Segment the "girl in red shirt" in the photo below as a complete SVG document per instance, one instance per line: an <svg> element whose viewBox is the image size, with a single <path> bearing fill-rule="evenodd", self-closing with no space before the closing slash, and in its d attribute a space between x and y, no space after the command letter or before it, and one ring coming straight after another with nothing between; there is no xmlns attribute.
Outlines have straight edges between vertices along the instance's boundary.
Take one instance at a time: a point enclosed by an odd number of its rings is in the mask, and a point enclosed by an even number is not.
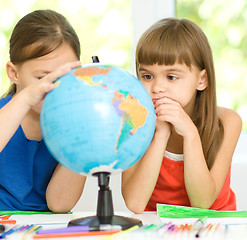
<svg viewBox="0 0 247 240"><path fill-rule="evenodd" d="M156 114L156 129L152 142L143 157L134 165L123 173L122 180L122 191L127 207L135 213L140 213L146 210L156 210L156 203L163 203L219 210L236 210L236 201L235 196L230 187L230 169L232 158L242 127L241 117L235 111L216 106L216 90L215 76L212 53L206 36L196 24L189 20L183 19L167 18L159 21L152 26L141 36L136 49L136 68L138 77L148 91L153 102Z"/></svg>

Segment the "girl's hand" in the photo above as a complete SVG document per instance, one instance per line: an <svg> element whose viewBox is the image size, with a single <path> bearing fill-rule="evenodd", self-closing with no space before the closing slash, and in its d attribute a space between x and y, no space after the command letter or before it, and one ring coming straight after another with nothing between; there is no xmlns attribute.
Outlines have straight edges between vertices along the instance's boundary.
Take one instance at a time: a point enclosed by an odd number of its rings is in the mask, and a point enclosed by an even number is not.
<svg viewBox="0 0 247 240"><path fill-rule="evenodd" d="M156 136L160 136L161 138L166 137L164 138L169 138L171 133L171 129L172 125L168 122L164 120L157 115L156 108L156 100L153 100L154 107L155 109L156 117L156 121L155 134Z"/></svg>
<svg viewBox="0 0 247 240"><path fill-rule="evenodd" d="M187 114L179 103L169 98L165 97L158 99L155 103L155 110L157 118L157 122L163 122L170 123L178 134L184 137L188 136L192 132L196 130L196 127L191 119L188 114Z"/></svg>
<svg viewBox="0 0 247 240"><path fill-rule="evenodd" d="M44 99L45 95L50 91L55 88L55 86L54 82L60 77L71 71L72 68L78 67L81 65L80 61L75 61L77 62L68 63L60 67L56 70L48 74L44 77L38 81L28 86L24 89L21 91L25 92L26 96L26 100L29 106L33 106L37 104Z"/></svg>
<svg viewBox="0 0 247 240"><path fill-rule="evenodd" d="M163 136L167 136L169 137L171 133L171 124L169 122L165 121L161 118L158 117L156 113L156 121L155 134L157 134Z"/></svg>

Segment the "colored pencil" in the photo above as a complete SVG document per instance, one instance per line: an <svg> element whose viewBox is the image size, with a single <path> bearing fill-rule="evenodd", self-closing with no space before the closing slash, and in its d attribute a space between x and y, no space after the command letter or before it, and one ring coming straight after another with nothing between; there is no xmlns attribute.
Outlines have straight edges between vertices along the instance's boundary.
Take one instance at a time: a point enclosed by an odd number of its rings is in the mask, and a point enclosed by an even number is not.
<svg viewBox="0 0 247 240"><path fill-rule="evenodd" d="M140 226L136 225L132 227L122 231L119 231L118 233L107 236L99 239L100 240L106 240L114 238L115 236L118 237L130 232L135 230L140 228L138 227Z"/></svg>
<svg viewBox="0 0 247 240"><path fill-rule="evenodd" d="M39 234L33 235L33 239L51 238L68 237L88 236L106 235L109 235L114 234L120 232L120 230L114 230L112 231L100 231L82 232L77 232L65 233L47 234Z"/></svg>
<svg viewBox="0 0 247 240"><path fill-rule="evenodd" d="M0 224L4 225L5 224L16 224L16 220L0 220Z"/></svg>

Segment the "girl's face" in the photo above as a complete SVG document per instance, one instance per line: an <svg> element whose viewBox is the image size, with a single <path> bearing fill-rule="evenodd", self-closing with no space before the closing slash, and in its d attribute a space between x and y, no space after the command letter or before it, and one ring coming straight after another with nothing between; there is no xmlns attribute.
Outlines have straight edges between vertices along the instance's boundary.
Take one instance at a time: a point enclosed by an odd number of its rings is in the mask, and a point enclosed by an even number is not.
<svg viewBox="0 0 247 240"><path fill-rule="evenodd" d="M39 80L49 73L52 72L62 65L69 62L77 61L78 59L76 55L72 49L68 44L64 43L59 47L52 52L46 55L39 58L29 60L21 64L16 66L16 72L18 79L16 83L17 91L17 93L29 85ZM42 106L42 102L36 106L33 107L33 110L39 114Z"/></svg>
<svg viewBox="0 0 247 240"><path fill-rule="evenodd" d="M201 71L192 65L191 69L184 64L180 64L176 63L173 65L157 65L159 64L148 65L140 64L139 69L139 78L142 83L152 98L153 102L160 98L166 97L178 102L190 116L194 106L196 94L197 90L204 90L207 86L207 77L205 69Z"/></svg>

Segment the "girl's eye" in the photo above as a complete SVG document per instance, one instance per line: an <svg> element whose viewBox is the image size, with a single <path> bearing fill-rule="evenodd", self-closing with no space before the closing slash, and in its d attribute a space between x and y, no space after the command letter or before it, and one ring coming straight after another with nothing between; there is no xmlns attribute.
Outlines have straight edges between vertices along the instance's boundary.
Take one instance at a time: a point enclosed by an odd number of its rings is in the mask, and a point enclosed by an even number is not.
<svg viewBox="0 0 247 240"><path fill-rule="evenodd" d="M179 78L177 77L172 75L168 75L167 77L168 79L174 81L172 80L177 80Z"/></svg>
<svg viewBox="0 0 247 240"><path fill-rule="evenodd" d="M149 74L144 74L143 76L142 74L142 79L149 80L153 79L153 76Z"/></svg>
<svg viewBox="0 0 247 240"><path fill-rule="evenodd" d="M44 77L46 76L37 76L36 78L39 80L43 78Z"/></svg>

